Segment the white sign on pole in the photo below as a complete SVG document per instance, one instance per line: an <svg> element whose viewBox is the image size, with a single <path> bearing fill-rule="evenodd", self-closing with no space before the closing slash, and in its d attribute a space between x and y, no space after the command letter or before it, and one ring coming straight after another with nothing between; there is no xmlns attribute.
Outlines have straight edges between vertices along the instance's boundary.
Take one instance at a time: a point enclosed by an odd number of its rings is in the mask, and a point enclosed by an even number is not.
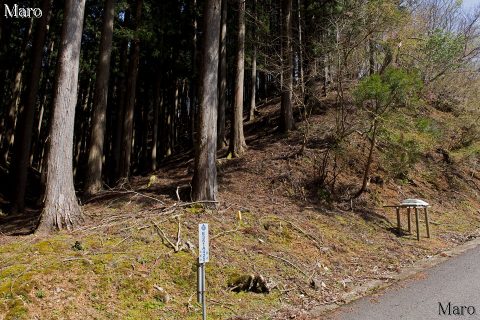
<svg viewBox="0 0 480 320"><path fill-rule="evenodd" d="M208 224L206 223L201 223L203 224L199 224L199 263L205 263L209 261L209 243L208 228Z"/></svg>

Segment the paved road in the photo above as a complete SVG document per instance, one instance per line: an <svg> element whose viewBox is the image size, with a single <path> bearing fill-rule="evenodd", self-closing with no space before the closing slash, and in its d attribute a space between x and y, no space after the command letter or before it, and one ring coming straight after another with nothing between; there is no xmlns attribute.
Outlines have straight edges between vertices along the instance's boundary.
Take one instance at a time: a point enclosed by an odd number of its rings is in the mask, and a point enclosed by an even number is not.
<svg viewBox="0 0 480 320"><path fill-rule="evenodd" d="M455 319L480 319L480 246L479 246L421 273L412 279L401 282L389 288L379 295L366 297L339 309L328 319L343 320L428 320ZM454 315L455 311L461 312L453 306L473 306L475 310L475 315L468 315L474 310L463 308L463 315ZM439 301L447 315L439 314L440 310ZM449 301L451 316L448 315L448 305Z"/></svg>

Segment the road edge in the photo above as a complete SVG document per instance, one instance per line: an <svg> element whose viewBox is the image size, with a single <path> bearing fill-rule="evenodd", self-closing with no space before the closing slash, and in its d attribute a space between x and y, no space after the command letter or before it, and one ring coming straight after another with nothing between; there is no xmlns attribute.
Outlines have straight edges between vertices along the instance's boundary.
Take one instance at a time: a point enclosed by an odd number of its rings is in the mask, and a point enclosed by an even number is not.
<svg viewBox="0 0 480 320"><path fill-rule="evenodd" d="M355 288L343 296L341 303L336 302L315 307L308 312L308 316L316 317L325 316L325 313L335 310L376 292L382 291L395 284L401 281L409 279L421 272L447 261L452 258L460 255L480 245L480 238L475 238L471 240L435 255L429 258L422 259L416 262L411 266L404 268L397 274L386 280L382 280L378 279L370 281Z"/></svg>

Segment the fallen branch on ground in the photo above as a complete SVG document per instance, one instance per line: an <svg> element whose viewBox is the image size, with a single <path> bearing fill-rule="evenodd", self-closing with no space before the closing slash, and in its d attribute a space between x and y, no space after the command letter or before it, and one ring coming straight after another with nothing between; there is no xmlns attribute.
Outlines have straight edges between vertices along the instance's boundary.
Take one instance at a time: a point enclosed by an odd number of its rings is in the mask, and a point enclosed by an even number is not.
<svg viewBox="0 0 480 320"><path fill-rule="evenodd" d="M76 261L80 260L85 261L89 264L92 265L94 264L93 261L87 258L83 257L74 257L70 258L67 258L62 260L62 262L67 262Z"/></svg>
<svg viewBox="0 0 480 320"><path fill-rule="evenodd" d="M107 186L108 189L101 192L97 195L88 199L85 203L87 203L99 198L100 198L108 194L134 194L134 195L150 199L162 204L166 204L163 201L153 196L148 195L134 190L125 188L123 184L118 188L111 188Z"/></svg>
<svg viewBox="0 0 480 320"><path fill-rule="evenodd" d="M240 226L237 227L237 228L221 232L218 233L214 235L210 238L211 241L217 238L225 235L228 234L240 231Z"/></svg>
<svg viewBox="0 0 480 320"><path fill-rule="evenodd" d="M258 253L263 254L267 256L281 261L292 267L303 274L307 279L310 277L303 269L297 266L297 265L290 261L285 258L271 254L260 251L257 251Z"/></svg>
<svg viewBox="0 0 480 320"><path fill-rule="evenodd" d="M279 217L275 217L275 218L288 224L293 228L299 232L304 235L309 239L313 241L316 247L320 250L322 250L322 247L320 243L320 240L316 238L316 237L304 230L300 227L291 221Z"/></svg>
<svg viewBox="0 0 480 320"><path fill-rule="evenodd" d="M175 245L169 238L168 238L160 227L153 220L151 221L154 227L157 232L162 239L163 240L167 242L167 243L174 251L176 253L180 251L181 235L181 225L180 220L177 216L178 221L177 240Z"/></svg>

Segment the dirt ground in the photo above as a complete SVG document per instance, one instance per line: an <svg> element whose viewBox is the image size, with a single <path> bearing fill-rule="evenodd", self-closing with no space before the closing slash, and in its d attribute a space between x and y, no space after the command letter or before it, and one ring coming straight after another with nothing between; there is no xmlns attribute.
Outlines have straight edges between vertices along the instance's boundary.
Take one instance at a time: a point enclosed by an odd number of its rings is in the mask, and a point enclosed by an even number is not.
<svg viewBox="0 0 480 320"><path fill-rule="evenodd" d="M207 265L208 310L212 319L302 319L309 311L320 306L342 304L358 288L374 281L389 282L405 267L476 238L480 224L478 176L471 175L467 165L449 163L433 144L412 169L408 178L401 181L389 177L378 156L374 161L372 180L366 193L357 199L349 200L360 184L366 149L365 138L354 135L328 158L326 183L320 171L332 141L329 133L337 120L334 110L325 110L310 116L306 147L301 148L306 130L305 123L289 136L276 133L276 104L260 109L261 116L246 126L248 153L240 159L229 159L222 152L218 161L219 200L214 209L204 208L201 203L188 203L192 166L191 153L168 162L154 175L133 178L130 183L102 192L84 204L85 224L74 232L64 232L47 237L28 233L34 228L39 211L33 209L28 218L0 215L0 319L139 319L147 317L159 319L197 319L201 308L196 302L196 263L197 223L210 223L211 245L211 262ZM421 242L414 235L397 232L395 213L382 205L394 204L406 198L421 198L433 205L430 212L432 239L425 238L424 224L421 220ZM234 292L228 287L231 280L246 275L262 275L271 287L270 293Z"/></svg>

